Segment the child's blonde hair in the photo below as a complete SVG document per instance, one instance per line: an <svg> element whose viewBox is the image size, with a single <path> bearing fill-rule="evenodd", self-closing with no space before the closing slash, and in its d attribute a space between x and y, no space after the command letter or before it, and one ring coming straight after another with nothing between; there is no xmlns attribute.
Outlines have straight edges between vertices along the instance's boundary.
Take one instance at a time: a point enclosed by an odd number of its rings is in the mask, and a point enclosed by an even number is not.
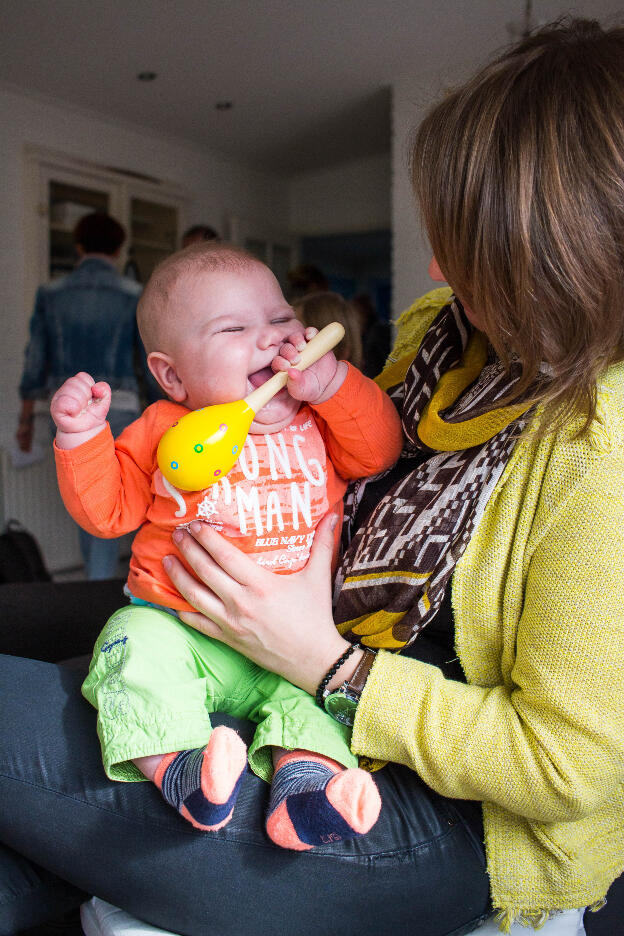
<svg viewBox="0 0 624 936"><path fill-rule="evenodd" d="M361 318L359 312L339 294L329 291L310 293L292 304L297 316L305 326L313 326L320 329L334 321L340 322L345 327L345 336L334 351L339 359L348 361L356 367L361 368L363 360L361 325Z"/></svg>

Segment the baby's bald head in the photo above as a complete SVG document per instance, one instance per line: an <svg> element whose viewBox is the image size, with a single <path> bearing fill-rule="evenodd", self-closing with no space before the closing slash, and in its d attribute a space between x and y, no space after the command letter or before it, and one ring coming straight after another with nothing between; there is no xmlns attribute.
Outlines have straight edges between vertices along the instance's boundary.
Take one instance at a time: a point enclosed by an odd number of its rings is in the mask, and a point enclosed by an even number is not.
<svg viewBox="0 0 624 936"><path fill-rule="evenodd" d="M137 308L137 321L140 334L147 354L159 350L168 350L169 337L175 332L177 325L177 303L182 297L176 295L177 288L185 279L214 272L243 272L252 265L261 265L260 261L251 254L235 245L211 241L195 242L168 257L155 268L142 293Z"/></svg>

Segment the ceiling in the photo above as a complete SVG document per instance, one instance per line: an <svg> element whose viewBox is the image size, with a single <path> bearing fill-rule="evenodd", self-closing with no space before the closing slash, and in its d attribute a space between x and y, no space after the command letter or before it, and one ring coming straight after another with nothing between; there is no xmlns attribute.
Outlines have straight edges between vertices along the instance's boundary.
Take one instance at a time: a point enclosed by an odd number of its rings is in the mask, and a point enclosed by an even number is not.
<svg viewBox="0 0 624 936"><path fill-rule="evenodd" d="M510 40L509 24L521 29L526 0L202 0L0 0L0 83L191 141L235 161L288 175L390 150L390 87L399 80L413 83L415 94L443 70L449 76L473 67ZM624 0L529 0L535 22L546 22L568 11L607 20L623 12ZM157 72L155 81L140 82L136 74L147 71ZM233 102L230 110L216 110L217 102Z"/></svg>

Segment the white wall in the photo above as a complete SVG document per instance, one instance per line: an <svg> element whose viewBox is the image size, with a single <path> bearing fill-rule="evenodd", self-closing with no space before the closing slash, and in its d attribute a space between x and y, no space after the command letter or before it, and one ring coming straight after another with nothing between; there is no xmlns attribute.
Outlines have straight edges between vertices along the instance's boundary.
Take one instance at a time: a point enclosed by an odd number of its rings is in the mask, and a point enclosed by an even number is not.
<svg viewBox="0 0 624 936"><path fill-rule="evenodd" d="M304 173L292 178L289 186L290 228L299 234L309 236L392 228L393 318L397 316L419 296L436 286L426 275L430 254L427 242L421 231L419 218L409 179L408 160L410 135L429 106L436 99L442 84L440 76L420 76L394 84L392 98L392 129L391 154L365 158L327 169Z"/></svg>
<svg viewBox="0 0 624 936"><path fill-rule="evenodd" d="M422 237L408 177L407 162L409 134L440 89L440 76L427 81L421 78L394 85L392 155L368 157L328 169L300 174L289 181L228 163L211 152L176 139L161 137L144 128L114 123L98 116L0 87L0 205L3 211L0 226L0 307L2 311L2 341L0 345L0 444L5 445L12 438L18 403L17 391L29 312L24 303L24 248L23 145L29 143L53 149L93 162L136 170L181 184L190 194L189 222L204 221L225 230L228 213L307 236L393 227L393 309L396 314L433 286L426 272L430 252Z"/></svg>
<svg viewBox="0 0 624 936"><path fill-rule="evenodd" d="M12 88L0 87L0 208L0 308L2 312L2 339L0 343L0 445L7 445L13 436L19 403L17 391L30 309L25 307L23 149L27 143L49 148L95 163L137 171L173 182L184 187L190 198L188 222L204 221L224 231L228 214L271 223L280 228L288 227L288 191L286 183L278 178L229 163L207 150L173 138L165 138L143 128L113 122L94 114L23 94Z"/></svg>
<svg viewBox="0 0 624 936"><path fill-rule="evenodd" d="M310 236L389 229L391 222L391 164L389 153L364 158L322 170L304 173L292 177L289 184L290 229L298 234Z"/></svg>
<svg viewBox="0 0 624 936"><path fill-rule="evenodd" d="M409 178L409 145L411 134L423 116L433 97L430 83L428 90L422 80L397 84L393 88L392 128L392 220L393 242L392 269L393 295L393 317L395 318L419 296L439 285L432 282L427 274L430 252L427 240L421 229L420 221Z"/></svg>

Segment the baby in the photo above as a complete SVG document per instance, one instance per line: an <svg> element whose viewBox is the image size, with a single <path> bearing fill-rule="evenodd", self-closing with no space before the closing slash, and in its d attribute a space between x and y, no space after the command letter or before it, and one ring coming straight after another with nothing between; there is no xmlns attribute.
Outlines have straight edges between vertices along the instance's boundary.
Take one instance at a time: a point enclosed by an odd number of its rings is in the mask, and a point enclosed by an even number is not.
<svg viewBox="0 0 624 936"><path fill-rule="evenodd" d="M339 512L348 480L382 471L396 461L402 446L401 424L392 402L375 384L330 352L302 373L291 368L314 330L303 331L271 271L254 257L231 245L201 241L166 259L154 272L141 297L137 315L150 370L170 399L154 403L114 441L106 422L111 389L83 372L65 382L52 399L51 413L57 428L55 454L61 494L72 517L89 532L110 538L140 528L134 538L127 589L131 604L112 615L98 641L82 694L98 709L98 729L107 776L119 780L152 779L168 802L199 830L217 830L230 820L246 765L271 784L266 830L277 845L300 850L368 832L377 819L381 802L372 776L359 768L349 748L350 730L328 716L309 694L247 660L232 649L182 623L177 612L193 610L170 583L161 560L173 551L172 534L177 527L200 520L211 524L262 565L284 575L305 566L316 526L328 511ZM288 385L257 413L238 461L227 476L202 491L186 492L173 487L159 472L155 453L164 430L190 410L244 398L278 369L289 371ZM220 711L257 723L249 751L238 734L226 725L211 728L210 713Z"/></svg>

